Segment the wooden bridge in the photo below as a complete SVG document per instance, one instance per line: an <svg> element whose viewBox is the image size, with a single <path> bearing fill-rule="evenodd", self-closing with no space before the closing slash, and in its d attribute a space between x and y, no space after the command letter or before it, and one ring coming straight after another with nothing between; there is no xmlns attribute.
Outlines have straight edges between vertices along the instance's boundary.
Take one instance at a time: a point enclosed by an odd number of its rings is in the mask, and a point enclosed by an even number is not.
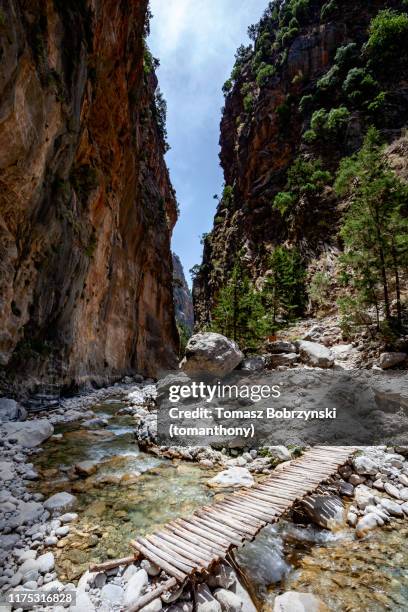
<svg viewBox="0 0 408 612"><path fill-rule="evenodd" d="M338 447L316 446L281 470L277 470L260 483L248 489L242 489L226 496L220 501L200 508L187 518L179 518L167 523L164 527L152 534L144 537L137 537L131 544L136 554L127 558L95 566L90 569L106 569L115 565L130 563L141 556L149 560L161 568L171 578L140 599L137 605L129 608L129 612L135 612L167 590L179 584L184 584L187 580L198 581L208 575L217 563L231 554L234 548L254 539L260 530L268 524L275 522L297 502L315 490L319 485L333 476L355 451L353 447Z"/></svg>

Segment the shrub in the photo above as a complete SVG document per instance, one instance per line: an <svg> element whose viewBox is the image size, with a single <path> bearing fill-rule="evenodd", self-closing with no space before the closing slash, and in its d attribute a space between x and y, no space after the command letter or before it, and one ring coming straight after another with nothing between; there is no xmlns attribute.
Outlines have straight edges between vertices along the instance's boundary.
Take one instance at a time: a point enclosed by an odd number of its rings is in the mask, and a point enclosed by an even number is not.
<svg viewBox="0 0 408 612"><path fill-rule="evenodd" d="M390 9L386 9L379 12L375 18L371 21L369 29L369 38L365 46L365 50L369 56L373 61L373 66L378 66L380 70L390 70L394 71L400 65L406 61L408 56L407 44L408 32L408 15L404 13L398 13Z"/></svg>
<svg viewBox="0 0 408 612"><path fill-rule="evenodd" d="M283 217L290 208L293 204L295 200L295 195L290 192L279 192L275 197L273 203L273 209L279 211Z"/></svg>
<svg viewBox="0 0 408 612"><path fill-rule="evenodd" d="M342 46L338 48L335 57L335 63L338 67L342 69L346 69L352 66L355 62L358 56L358 48L356 43L349 43L349 44Z"/></svg>
<svg viewBox="0 0 408 612"><path fill-rule="evenodd" d="M263 63L262 63L259 68L256 77L256 81L259 86L260 86L264 85L269 78L275 75L276 71L275 67L269 64Z"/></svg>
<svg viewBox="0 0 408 612"><path fill-rule="evenodd" d="M243 104L245 112L249 113L252 111L254 99L253 101L253 95L252 93L248 93L243 99Z"/></svg>
<svg viewBox="0 0 408 612"><path fill-rule="evenodd" d="M373 113L377 113L383 110L384 106L386 102L387 92L383 91L382 90L374 99L373 101L368 104L368 111Z"/></svg>
<svg viewBox="0 0 408 612"><path fill-rule="evenodd" d="M329 20L335 16L338 10L338 5L336 1L337 0L330 0L330 1L323 5L320 15L321 21L324 22Z"/></svg>
<svg viewBox="0 0 408 612"><path fill-rule="evenodd" d="M222 88L224 95L227 95L231 90L233 86L233 82L231 78L230 78L226 80Z"/></svg>
<svg viewBox="0 0 408 612"><path fill-rule="evenodd" d="M311 128L316 134L321 134L324 132L327 120L327 113L325 109L319 109L313 113L311 121Z"/></svg>
<svg viewBox="0 0 408 612"><path fill-rule="evenodd" d="M308 17L310 13L310 0L296 0L293 2L292 0L291 6L292 12L294 16L298 21L303 23Z"/></svg>
<svg viewBox="0 0 408 612"><path fill-rule="evenodd" d="M296 36L299 32L298 28L290 28L292 29L288 29L282 37L282 45L284 46L288 46Z"/></svg>
<svg viewBox="0 0 408 612"><path fill-rule="evenodd" d="M313 276L310 282L308 289L308 294L311 302L321 307L327 306L331 303L330 296L331 285L331 281L330 277L326 272L318 271Z"/></svg>
<svg viewBox="0 0 408 612"><path fill-rule="evenodd" d="M353 103L358 103L371 96L375 90L378 84L371 75L363 68L352 68L348 73L342 88L344 92Z"/></svg>
<svg viewBox="0 0 408 612"><path fill-rule="evenodd" d="M311 129L304 131L302 138L307 144L311 144L314 143L317 139L317 135L315 131Z"/></svg>
<svg viewBox="0 0 408 612"><path fill-rule="evenodd" d="M302 114L310 110L313 104L314 98L311 94L309 94L302 97L299 104L299 110Z"/></svg>
<svg viewBox="0 0 408 612"><path fill-rule="evenodd" d="M334 64L328 71L317 83L317 89L320 90L326 91L335 87L338 83L340 70L338 66Z"/></svg>
<svg viewBox="0 0 408 612"><path fill-rule="evenodd" d="M322 164L321 159L307 160L299 156L293 163L287 173L286 191L279 192L276 196L273 203L273 208L284 215L302 195L306 195L315 194L321 192L325 185L331 181L331 173L322 169Z"/></svg>
<svg viewBox="0 0 408 612"><path fill-rule="evenodd" d="M328 115L326 126L329 133L335 134L340 132L347 124L350 116L350 113L346 107L342 106L337 108L331 109Z"/></svg>

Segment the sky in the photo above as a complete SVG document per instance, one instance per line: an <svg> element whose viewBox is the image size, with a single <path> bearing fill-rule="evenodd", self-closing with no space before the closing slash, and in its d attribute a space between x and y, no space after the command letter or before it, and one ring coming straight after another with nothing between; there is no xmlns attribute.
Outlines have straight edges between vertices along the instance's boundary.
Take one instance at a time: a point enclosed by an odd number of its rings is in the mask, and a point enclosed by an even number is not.
<svg viewBox="0 0 408 612"><path fill-rule="evenodd" d="M167 123L168 141L171 148L166 157L172 182L176 190L180 209L180 216L173 234L172 247L181 259L187 280L190 284L189 269L201 262L202 250L200 240L202 233L210 231L217 202L213 199L213 195L222 193L223 177L219 162L219 125L224 98L221 87L229 76L233 67L235 51L240 44L249 44L246 27L258 21L267 5L267 0L150 0L150 6L153 16L148 44L154 56L160 60L160 66L157 72L160 88L167 101Z"/></svg>

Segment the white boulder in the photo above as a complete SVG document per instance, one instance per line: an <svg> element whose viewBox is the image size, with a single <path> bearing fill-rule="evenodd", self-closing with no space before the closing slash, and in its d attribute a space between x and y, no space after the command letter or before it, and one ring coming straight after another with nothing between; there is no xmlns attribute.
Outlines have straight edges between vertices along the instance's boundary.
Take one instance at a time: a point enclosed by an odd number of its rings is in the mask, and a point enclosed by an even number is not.
<svg viewBox="0 0 408 612"><path fill-rule="evenodd" d="M54 431L52 424L46 419L40 419L35 421L15 422L8 422L3 424L2 426L5 432L5 437L10 439L12 438L16 440L18 444L25 447L32 448L38 446L52 435Z"/></svg>
<svg viewBox="0 0 408 612"><path fill-rule="evenodd" d="M237 344L233 341L220 334L211 332L194 334L188 341L185 351L185 356L180 364L180 368L190 376L194 377L207 376L211 376L224 377L237 367L244 357Z"/></svg>
<svg viewBox="0 0 408 612"><path fill-rule="evenodd" d="M332 352L325 346L319 343L302 340L298 344L300 357L303 362L313 367L330 368L334 365L334 357Z"/></svg>
<svg viewBox="0 0 408 612"><path fill-rule="evenodd" d="M214 477L207 481L207 485L213 488L236 487L252 487L255 482L253 477L249 470L243 467L230 467L226 470L220 472L214 476Z"/></svg>

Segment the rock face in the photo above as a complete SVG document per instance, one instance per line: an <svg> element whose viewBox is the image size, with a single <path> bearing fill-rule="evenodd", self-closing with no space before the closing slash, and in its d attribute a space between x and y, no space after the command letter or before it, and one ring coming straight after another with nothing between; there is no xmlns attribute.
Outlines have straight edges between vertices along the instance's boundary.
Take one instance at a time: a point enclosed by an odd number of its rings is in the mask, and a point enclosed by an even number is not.
<svg viewBox="0 0 408 612"><path fill-rule="evenodd" d="M190 332L192 332L194 324L194 316L192 296L185 277L183 267L179 257L174 253L172 253L173 269L173 293L175 313L176 321Z"/></svg>
<svg viewBox="0 0 408 612"><path fill-rule="evenodd" d="M165 148L160 107L155 101L156 80L150 55L144 46L147 0L131 0L123 5L103 0L68 3L12 0L2 7L0 86L0 363L9 374L24 366L24 383L29 372L46 381L70 384L93 380L104 382L133 371L153 374L161 367L174 365L174 350L178 344L173 311L170 236L177 217L175 196L163 157Z"/></svg>
<svg viewBox="0 0 408 612"><path fill-rule="evenodd" d="M299 343L299 351L301 360L305 363L311 366L323 368L329 368L333 366L334 362L334 357L332 353L328 348L321 344L302 340Z"/></svg>
<svg viewBox="0 0 408 612"><path fill-rule="evenodd" d="M272 206L277 193L291 190L287 188L288 171L300 154L306 159L321 158L323 167L332 173L336 171L339 159L359 149L368 126L374 121L391 143L386 155L393 156L391 148L403 149L399 144L400 130L406 123L408 115L408 99L406 89L407 65L390 75L390 71L373 75L378 83L378 91L385 91L390 102L382 107L380 122L366 110L376 94L364 104L354 103L346 93L344 84L350 71L362 66L361 53L368 36L370 22L381 9L388 8L401 12L405 10L402 0L345 3L326 0L310 2L270 2L258 24L251 27L254 41L253 47L239 49L231 80L225 83L226 100L221 122L220 157L224 173L225 187L214 216L213 230L204 239L203 259L192 288L198 328L208 323L219 290L229 278L237 258L259 288L270 271L270 255L278 245L299 250L310 277L319 269L331 275L339 249L338 230L345 203L336 198L330 181L321 189L302 193L284 213ZM347 119L325 140L307 140L306 134L310 127L313 113L323 108L325 112L345 107ZM395 169L402 177L406 176L407 163L401 161L405 154L400 154ZM347 58L340 68L338 50L349 45ZM329 294L330 303L335 304L336 294Z"/></svg>
<svg viewBox="0 0 408 612"><path fill-rule="evenodd" d="M192 377L209 376L214 376L223 377L230 373L242 361L244 356L235 342L218 333L207 332L193 335L188 341L185 352L185 356L180 365L183 371Z"/></svg>

